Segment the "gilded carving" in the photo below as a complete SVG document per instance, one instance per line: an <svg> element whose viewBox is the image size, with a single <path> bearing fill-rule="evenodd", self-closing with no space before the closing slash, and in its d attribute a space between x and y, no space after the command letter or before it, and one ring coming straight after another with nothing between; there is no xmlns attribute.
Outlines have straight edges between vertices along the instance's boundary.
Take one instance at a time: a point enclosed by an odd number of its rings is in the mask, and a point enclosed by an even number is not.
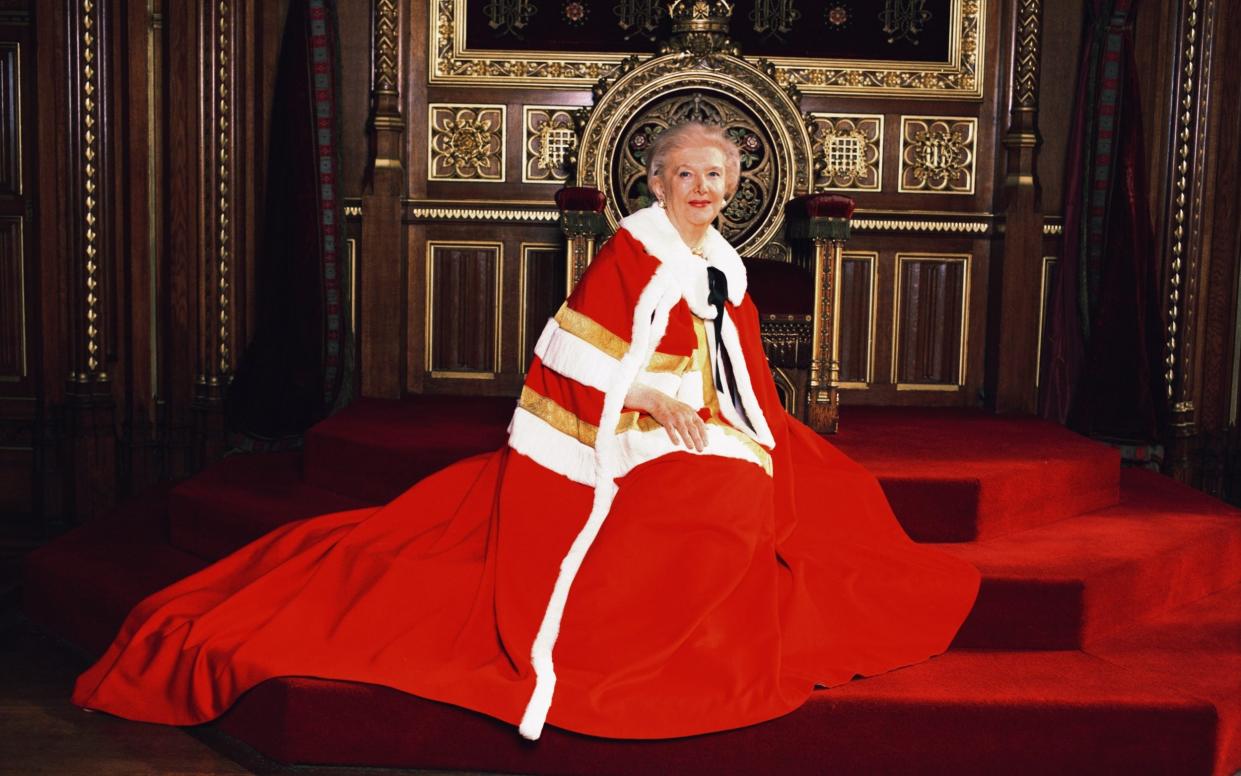
<svg viewBox="0 0 1241 776"><path fill-rule="evenodd" d="M977 100L983 96L984 78L978 61L986 46L986 5L979 0L952 0L949 54L947 63L921 63L890 61L840 61L776 56L770 59L778 83L793 86L808 94L837 94L857 96L906 96ZM469 50L466 46L466 0L433 0L428 4L431 35L429 78L433 84L564 87L590 88L601 78L613 76L628 53L562 53L492 50ZM627 40L653 39L665 12L665 4L654 0L618 0L612 8ZM848 27L853 13L849 3L832 3L824 12L829 30ZM704 7L716 4L699 1ZM647 49L645 41L636 48Z"/></svg>
<svg viewBox="0 0 1241 776"><path fill-rule="evenodd" d="M81 147L82 223L85 295L85 371L72 376L80 382L109 379L102 367L101 327L102 323L100 303L102 295L100 265L102 259L99 238L100 221L99 200L100 135L102 128L99 124L99 53L98 30L100 26L100 12L94 0L81 0L79 7L80 42L79 99L81 122Z"/></svg>
<svg viewBox="0 0 1241 776"><path fill-rule="evenodd" d="M1017 43L1016 64L1014 80L1014 103L1018 108L1033 109L1037 107L1038 97L1041 0L1022 0L1017 23Z"/></svg>
<svg viewBox="0 0 1241 776"><path fill-rule="evenodd" d="M622 216L650 201L644 178L645 150L657 131L694 116L723 125L742 151L743 180L722 216L721 230L738 244L739 251L756 250L771 240L784 225L777 209L793 195L810 190L812 169L811 149L802 114L791 96L765 71L741 59L725 55L713 55L697 67L689 67L681 56L658 57L641 64L631 61L622 76L597 86L596 106L584 117L579 143L576 183L597 188L609 195L606 216L613 227Z"/></svg>
<svg viewBox="0 0 1241 776"><path fill-rule="evenodd" d="M847 189L877 191L881 189L882 175L882 151L884 119L882 115L864 115L811 113L811 131L816 169L815 189L824 190L843 190Z"/></svg>
<svg viewBox="0 0 1241 776"><path fill-rule="evenodd" d="M232 51L231 8L228 0L218 0L216 7L216 120L217 143L215 148L217 177L216 186L217 199L216 216L216 284L218 337L217 348L217 368L221 376L231 373L231 303L232 235L230 211L232 201L231 160L231 110L233 98L231 57Z"/></svg>
<svg viewBox="0 0 1241 776"><path fill-rule="evenodd" d="M375 92L395 94L397 90L397 82L399 11L397 0L377 0L375 4L374 42L375 50Z"/></svg>
<svg viewBox="0 0 1241 776"><path fill-rule="evenodd" d="M506 108L502 105L445 105L431 104L429 108L429 179L436 180L502 182L505 178L504 132Z"/></svg>
<svg viewBox="0 0 1241 776"><path fill-rule="evenodd" d="M572 112L577 108L550 106L525 106L523 110L525 133L525 142L523 146L523 182L542 182L553 183L565 181L568 177L567 164L571 154L577 148L577 135Z"/></svg>
<svg viewBox="0 0 1241 776"><path fill-rule="evenodd" d="M973 194L974 182L977 120L973 118L902 116L901 148L900 191L953 194Z"/></svg>
<svg viewBox="0 0 1241 776"><path fill-rule="evenodd" d="M1198 119L1205 106L1199 104L1200 86L1209 76L1209 59L1201 43L1208 37L1204 29L1215 10L1214 0L1185 0L1180 12L1183 20L1179 75L1176 91L1178 111L1176 115L1176 158L1180 160L1175 168L1169 225L1171 258L1169 276L1164 382L1168 401L1174 401L1174 412L1186 415L1192 414L1192 404L1184 399L1191 393L1191 370L1178 370L1178 363L1192 364L1192 340L1190 327L1193 323L1197 273L1192 248L1200 222L1201 187L1200 160L1205 151L1203 145L1205 126Z"/></svg>

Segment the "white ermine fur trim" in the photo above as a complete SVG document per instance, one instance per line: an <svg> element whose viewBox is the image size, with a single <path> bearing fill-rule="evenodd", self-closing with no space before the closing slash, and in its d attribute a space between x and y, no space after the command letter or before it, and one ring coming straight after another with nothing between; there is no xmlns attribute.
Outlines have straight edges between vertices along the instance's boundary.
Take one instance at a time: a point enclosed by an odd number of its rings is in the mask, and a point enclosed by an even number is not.
<svg viewBox="0 0 1241 776"><path fill-rule="evenodd" d="M682 296L696 316L711 321L716 317L715 308L708 303L708 285L706 267L710 265L722 271L728 281L729 301L735 305L740 303L746 292L748 282L744 264L733 246L713 227L709 227L704 242L705 261L692 253L662 208L653 205L623 218L618 226L629 232L653 256L673 273Z"/></svg>
<svg viewBox="0 0 1241 776"><path fill-rule="evenodd" d="M655 389L671 397L677 396L682 380L681 376L671 372L652 372L644 370L635 378L637 382Z"/></svg>
<svg viewBox="0 0 1241 776"><path fill-rule="evenodd" d="M775 440L757 399L750 378L748 366L739 339L739 333L730 315L725 311L721 332L724 346L730 356L737 389L743 407L754 428L756 441L770 449L775 449ZM735 413L730 401L727 407ZM746 424L742 423L738 428L745 428Z"/></svg>
<svg viewBox="0 0 1241 776"><path fill-rule="evenodd" d="M616 372L620 362L608 354L560 327L553 317L548 322L539 338L534 351L546 367L559 374L587 386L604 391L614 384Z"/></svg>
<svg viewBox="0 0 1241 776"><path fill-rule="evenodd" d="M563 560L546 610L531 649L531 661L536 677L535 687L519 725L520 734L531 741L539 738L552 701L556 679L552 655L572 582L608 514L617 489L615 482L621 465L616 435L616 429L625 398L638 373L649 361L665 332L671 307L680 299L680 291L668 282L666 266L661 264L642 292L635 307L630 347L620 361L613 384L606 389L595 445L596 467L594 500L590 514Z"/></svg>
<svg viewBox="0 0 1241 776"><path fill-rule="evenodd" d="M539 417L518 406L510 423L508 444L514 450L526 456L545 468L562 475L575 482L589 486L595 485L595 453L593 448L555 428Z"/></svg>
<svg viewBox="0 0 1241 776"><path fill-rule="evenodd" d="M663 428L643 432L634 430L618 435L623 460L622 475L642 464L674 452L685 452L695 455L725 457L747 461L765 469L763 462L750 447L728 431L718 425L708 424L706 428L707 444L702 452L672 442Z"/></svg>
<svg viewBox="0 0 1241 776"><path fill-rule="evenodd" d="M676 398L685 403L692 409L696 411L704 407L703 394L703 379L700 371L695 370L684 373Z"/></svg>

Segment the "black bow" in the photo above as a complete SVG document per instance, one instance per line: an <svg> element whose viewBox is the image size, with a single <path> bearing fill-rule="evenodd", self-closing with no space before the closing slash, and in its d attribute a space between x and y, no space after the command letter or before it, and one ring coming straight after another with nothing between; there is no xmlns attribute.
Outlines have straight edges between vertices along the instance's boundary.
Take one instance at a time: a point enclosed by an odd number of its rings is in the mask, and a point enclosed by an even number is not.
<svg viewBox="0 0 1241 776"><path fill-rule="evenodd" d="M725 274L714 266L708 266L708 303L716 308L716 316L714 322L716 349L715 380L717 385L725 388L742 418L749 424L749 419L742 406L736 387L735 374L727 351L722 340L722 328L724 317L724 306L728 296L727 279Z"/></svg>

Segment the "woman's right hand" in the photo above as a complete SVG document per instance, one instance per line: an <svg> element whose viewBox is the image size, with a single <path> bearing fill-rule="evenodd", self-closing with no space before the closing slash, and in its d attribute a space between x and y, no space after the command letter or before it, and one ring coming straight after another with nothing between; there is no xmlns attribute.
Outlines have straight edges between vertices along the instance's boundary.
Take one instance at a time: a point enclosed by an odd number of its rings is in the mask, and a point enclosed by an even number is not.
<svg viewBox="0 0 1241 776"><path fill-rule="evenodd" d="M706 425L702 419L689 405L654 388L640 383L635 383L626 396L625 405L646 412L662 425L673 444L683 445L698 452L705 450L707 443Z"/></svg>

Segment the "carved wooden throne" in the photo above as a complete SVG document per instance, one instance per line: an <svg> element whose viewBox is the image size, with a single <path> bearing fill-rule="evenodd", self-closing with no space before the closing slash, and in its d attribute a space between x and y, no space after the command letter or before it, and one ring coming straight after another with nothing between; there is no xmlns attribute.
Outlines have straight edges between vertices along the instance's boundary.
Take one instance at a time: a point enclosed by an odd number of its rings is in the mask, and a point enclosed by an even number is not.
<svg viewBox="0 0 1241 776"><path fill-rule="evenodd" d="M838 413L836 382L835 283L854 202L847 197L811 194L810 183L814 177L812 145L796 88L780 86L770 64L745 60L727 34L731 3L671 2L673 36L652 59L630 58L594 88L595 105L578 112L578 147L570 161L577 183L556 195L568 244L566 274L569 291L593 257L595 242L616 228L620 218L653 202L645 177L646 152L657 133L682 121L695 120L721 125L742 151L742 170L738 188L716 225L746 259L751 294L762 316L762 335L774 376L788 410L824 434L836 431Z"/></svg>

